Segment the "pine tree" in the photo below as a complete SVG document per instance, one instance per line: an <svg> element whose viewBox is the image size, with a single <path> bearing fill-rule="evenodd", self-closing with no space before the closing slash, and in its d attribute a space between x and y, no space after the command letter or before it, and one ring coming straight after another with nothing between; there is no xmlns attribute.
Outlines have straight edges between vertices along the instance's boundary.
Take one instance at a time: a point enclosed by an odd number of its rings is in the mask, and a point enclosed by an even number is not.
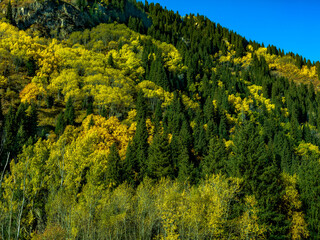
<svg viewBox="0 0 320 240"><path fill-rule="evenodd" d="M63 132L65 128L66 124L64 118L64 114L62 113L61 112L58 116L56 123L55 132L57 135L61 135Z"/></svg>
<svg viewBox="0 0 320 240"><path fill-rule="evenodd" d="M136 153L137 161L139 164L140 173L139 176L140 180L142 180L146 173L147 167L148 150L149 146L147 141L148 137L148 134L145 122L144 120L140 120L138 123L135 135L133 139L133 143L135 148Z"/></svg>
<svg viewBox="0 0 320 240"><path fill-rule="evenodd" d="M10 152L11 156L15 154L16 148L16 143L15 139L16 139L17 126L15 120L15 112L12 106L10 106L9 110L5 117L4 132L4 148L5 152Z"/></svg>
<svg viewBox="0 0 320 240"><path fill-rule="evenodd" d="M3 128L5 118L4 117L2 107L2 99L0 96L0 122L2 123L1 125ZM1 130L0 132L2 132Z"/></svg>
<svg viewBox="0 0 320 240"><path fill-rule="evenodd" d="M156 129L154 130L157 131L158 131L160 127L160 123L162 120L162 114L161 103L162 102L158 101L154 112L154 122L153 120Z"/></svg>
<svg viewBox="0 0 320 240"><path fill-rule="evenodd" d="M94 100L92 96L89 96L87 100L87 107L86 114L87 116L94 113L93 106L93 104Z"/></svg>
<svg viewBox="0 0 320 240"><path fill-rule="evenodd" d="M71 97L69 97L66 104L66 109L64 115L65 124L68 125L74 125L75 115L75 110L73 105L73 101Z"/></svg>
<svg viewBox="0 0 320 240"><path fill-rule="evenodd" d="M148 176L154 179L158 180L162 178L163 177L173 177L174 172L171 155L170 152L170 148L168 140L164 135L157 133L156 133L153 139L153 141L151 145L150 144L148 159Z"/></svg>
<svg viewBox="0 0 320 240"><path fill-rule="evenodd" d="M16 136L17 141L16 142L18 151L20 151L25 143L28 141L28 136L26 131L24 122L22 121L17 132L17 138Z"/></svg>
<svg viewBox="0 0 320 240"><path fill-rule="evenodd" d="M318 157L314 154L309 153L301 158L299 161L299 168L297 169L299 190L304 209L304 213L306 214L306 219L308 224L308 228L310 232L310 239L318 239L320 232L320 186L320 166Z"/></svg>
<svg viewBox="0 0 320 240"><path fill-rule="evenodd" d="M179 135L180 135L181 143L181 144L185 146L190 150L192 146L193 141L192 134L192 130L188 121L185 119L182 123L181 129Z"/></svg>
<svg viewBox="0 0 320 240"><path fill-rule="evenodd" d="M27 134L29 136L33 138L34 137L37 135L38 119L37 107L36 104L32 103L34 104L29 105L28 109L26 110L27 114L26 118Z"/></svg>
<svg viewBox="0 0 320 240"><path fill-rule="evenodd" d="M141 89L138 93L136 108L137 108L137 116L136 114L137 125L136 132L132 143L134 148L136 160L138 162L139 166L139 181L142 181L146 173L147 167L148 148L149 146L147 141L148 139L148 134L146 126L147 107L145 98L144 98L142 90Z"/></svg>
<svg viewBox="0 0 320 240"><path fill-rule="evenodd" d="M265 224L270 228L268 239L276 239L278 236L281 240L285 236L288 226L285 222L285 216L281 213L280 206L281 199L283 195L283 188L280 183L280 168L271 155L267 150L262 137L258 134L258 130L251 121L250 123L245 123L242 127L238 128L233 140L234 142L233 149L234 156L229 159L227 169L231 177L238 177L243 179L243 194L249 195L253 195L257 198L260 211L259 214L261 224Z"/></svg>
<svg viewBox="0 0 320 240"><path fill-rule="evenodd" d="M115 143L113 143L113 144L110 148L110 152L108 156L107 167L106 179L109 184L110 187L115 188L120 184L122 183L122 175L123 177L122 170L121 161L118 150Z"/></svg>
<svg viewBox="0 0 320 240"><path fill-rule="evenodd" d="M182 144L179 150L178 161L178 180L183 183L188 181L191 182L193 181L193 172L194 168L193 164L190 160L190 154L187 147L183 145Z"/></svg>
<svg viewBox="0 0 320 240"><path fill-rule="evenodd" d="M6 17L9 21L10 24L13 24L14 23L13 18L13 13L11 1L9 1L7 6Z"/></svg>
<svg viewBox="0 0 320 240"><path fill-rule="evenodd" d="M136 153L137 152L135 146L133 142L129 142L126 153L126 156L124 166L124 171L123 169L124 174L124 178L130 185L134 186L138 186L139 182L140 165L137 158Z"/></svg>
<svg viewBox="0 0 320 240"><path fill-rule="evenodd" d="M226 114L221 114L221 118L219 126L219 135L220 137L225 139L228 140L229 138L227 128L227 119L225 115Z"/></svg>
<svg viewBox="0 0 320 240"><path fill-rule="evenodd" d="M17 125L21 125L22 122L26 123L26 113L27 105L23 103L20 103L20 104L16 113L15 120L15 121Z"/></svg>
<svg viewBox="0 0 320 240"><path fill-rule="evenodd" d="M138 123L140 120L144 120L145 122L147 115L147 110L148 108L146 103L146 99L145 99L143 91L140 89L138 93L136 106L137 114L136 119Z"/></svg>
<svg viewBox="0 0 320 240"><path fill-rule="evenodd" d="M115 68L115 65L112 54L109 54L108 59L108 61L107 62L110 67Z"/></svg>
<svg viewBox="0 0 320 240"><path fill-rule="evenodd" d="M201 163L202 173L202 177L209 176L213 174L225 174L226 172L226 168L228 157L228 155L223 139L214 138L210 140L208 150L208 154L206 155Z"/></svg>

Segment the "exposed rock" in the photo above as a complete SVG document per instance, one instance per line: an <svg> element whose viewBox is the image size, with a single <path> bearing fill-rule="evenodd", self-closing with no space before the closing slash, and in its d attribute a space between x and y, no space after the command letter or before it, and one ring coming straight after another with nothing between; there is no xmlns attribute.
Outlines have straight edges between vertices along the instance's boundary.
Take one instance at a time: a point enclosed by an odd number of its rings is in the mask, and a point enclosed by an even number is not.
<svg viewBox="0 0 320 240"><path fill-rule="evenodd" d="M67 35L75 31L81 31L87 28L91 28L101 23L105 23L111 21L126 22L130 16L138 17L142 19L146 27L150 26L151 23L146 14L137 11L131 3L127 7L128 11L120 12L115 9L110 9L106 6L99 4L97 6L95 12L86 11L82 11L68 2L47 0L43 2L36 1L26 6L22 7L13 8L13 17L16 26L20 29L25 30L27 29L36 30L46 37L66 38Z"/></svg>
<svg viewBox="0 0 320 240"><path fill-rule="evenodd" d="M25 30L33 26L33 28L37 28L37 26L41 26L40 32L45 35L48 36L59 37L64 38L66 34L76 31L82 30L85 28L93 26L92 22L88 21L90 18L87 13L80 11L73 6L69 4L64 2L58 3L51 1L46 1L41 3L37 2L31 3L30 5L23 8L14 9L14 20L18 28Z"/></svg>

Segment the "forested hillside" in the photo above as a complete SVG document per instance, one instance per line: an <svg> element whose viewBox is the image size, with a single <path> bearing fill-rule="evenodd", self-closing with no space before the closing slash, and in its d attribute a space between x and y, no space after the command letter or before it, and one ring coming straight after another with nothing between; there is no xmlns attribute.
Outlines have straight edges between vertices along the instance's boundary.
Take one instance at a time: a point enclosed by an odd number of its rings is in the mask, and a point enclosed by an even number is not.
<svg viewBox="0 0 320 240"><path fill-rule="evenodd" d="M319 88L320 62L312 63L301 56L251 41L202 16L192 14L183 16L163 8L158 4L129 1L59 1L4 1L0 3L3 17L0 23L0 125L1 129L0 166L0 239L320 239L320 102ZM59 18L59 31L53 31Z"/></svg>

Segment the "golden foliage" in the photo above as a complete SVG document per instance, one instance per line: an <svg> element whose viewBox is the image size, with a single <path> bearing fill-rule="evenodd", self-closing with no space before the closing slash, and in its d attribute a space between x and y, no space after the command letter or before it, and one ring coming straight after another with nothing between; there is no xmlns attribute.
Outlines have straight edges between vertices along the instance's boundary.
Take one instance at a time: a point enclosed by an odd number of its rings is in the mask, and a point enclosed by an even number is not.
<svg viewBox="0 0 320 240"><path fill-rule="evenodd" d="M303 239L308 238L309 234L308 228L307 227L307 223L305 222L304 215L301 208L302 208L302 203L299 198L299 194L297 188L297 175L291 176L287 173L283 173L282 176L282 180L285 187L285 193L283 197L283 200L284 208L287 213L287 215L291 222L290 230L290 234L292 239Z"/></svg>
<svg viewBox="0 0 320 240"><path fill-rule="evenodd" d="M37 98L38 95L42 93L42 92L35 83L31 83L27 85L26 85L22 91L21 91L19 95L21 99L21 102L26 102L30 104L31 102L35 102Z"/></svg>
<svg viewBox="0 0 320 240"><path fill-rule="evenodd" d="M245 206L245 211L241 217L240 222L240 239L265 239L264 234L266 232L266 228L264 226L260 226L258 223L258 213L257 202L254 196L246 196L245 198L246 208Z"/></svg>

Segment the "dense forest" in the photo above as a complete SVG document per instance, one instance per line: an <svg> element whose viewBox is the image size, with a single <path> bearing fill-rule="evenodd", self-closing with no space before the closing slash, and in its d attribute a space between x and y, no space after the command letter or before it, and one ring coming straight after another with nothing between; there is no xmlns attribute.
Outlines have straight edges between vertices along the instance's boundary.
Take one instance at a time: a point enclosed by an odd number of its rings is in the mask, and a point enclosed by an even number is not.
<svg viewBox="0 0 320 240"><path fill-rule="evenodd" d="M320 239L320 96L319 91L320 62L313 63L296 54L249 40L203 16L191 14L183 16L152 3L121 0L37 1L38 7L42 4L70 9L89 26L80 31L53 31L38 23L32 25L22 24L24 13L35 4L31 1L4 1L0 5L0 76L0 239L243 239Z"/></svg>

